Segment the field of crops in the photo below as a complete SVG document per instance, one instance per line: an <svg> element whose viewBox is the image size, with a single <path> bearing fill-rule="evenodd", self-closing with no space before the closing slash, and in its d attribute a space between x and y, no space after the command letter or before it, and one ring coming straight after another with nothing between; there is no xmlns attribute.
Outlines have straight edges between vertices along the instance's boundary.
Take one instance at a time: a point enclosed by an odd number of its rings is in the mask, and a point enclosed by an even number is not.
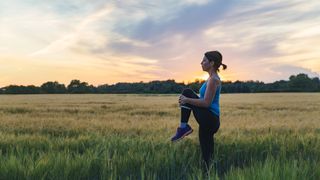
<svg viewBox="0 0 320 180"><path fill-rule="evenodd" d="M215 137L214 167L210 169L210 177L205 177L201 169L201 161L200 150L197 133L198 126L192 114L189 122L195 131L190 135L178 143L171 143L170 138L175 132L180 120L180 110L178 106L178 94L172 95L21 95L0 95L0 179L149 179L282 179L320 179L320 93L275 93L273 94L221 94L221 126Z"/></svg>

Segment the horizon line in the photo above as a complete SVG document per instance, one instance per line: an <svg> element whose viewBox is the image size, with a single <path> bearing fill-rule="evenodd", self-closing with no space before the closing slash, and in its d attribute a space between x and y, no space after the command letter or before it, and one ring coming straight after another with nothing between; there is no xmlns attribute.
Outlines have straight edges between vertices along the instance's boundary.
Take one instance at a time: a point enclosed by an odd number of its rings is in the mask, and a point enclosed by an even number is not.
<svg viewBox="0 0 320 180"><path fill-rule="evenodd" d="M199 81L207 81L204 79L200 78L196 78L193 80L188 80L180 82L179 82L174 79L169 79L171 78L164 80L160 80L142 81L144 80L133 82L123 82L121 81L109 84L109 83L100 84L94 85L89 83L85 81L81 81L80 79L74 79L70 80L69 84L74 80L79 80L80 82L84 82L89 84L87 85L92 85L98 87L98 86L107 85L115 85L119 83L132 83L130 84L137 83L149 83L155 81L167 81L172 80L177 83L189 84L192 83ZM233 80L222 80L222 82L229 82L233 83L238 81L243 82L251 82L249 81L257 82L261 82L266 84L273 83L279 81L288 81L290 77L288 77L288 80L281 79L271 82L265 82L261 80ZM0 88L11 86L38 86L33 84L26 85L8 84L10 85L0 86ZM49 81L51 80L44 82L39 86L39 87L43 84L49 82L57 82L60 84L66 85L68 84L61 83L57 80ZM317 77L311 77L307 74L303 73L296 73L298 74L290 75L291 76L296 76L300 74L304 74L308 76L310 78L319 78L319 76Z"/></svg>

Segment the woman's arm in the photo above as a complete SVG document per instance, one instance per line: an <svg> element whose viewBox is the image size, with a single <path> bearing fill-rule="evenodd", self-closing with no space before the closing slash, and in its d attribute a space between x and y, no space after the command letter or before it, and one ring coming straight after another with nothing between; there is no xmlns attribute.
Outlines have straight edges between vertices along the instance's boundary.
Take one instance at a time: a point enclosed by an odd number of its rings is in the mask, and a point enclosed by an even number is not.
<svg viewBox="0 0 320 180"><path fill-rule="evenodd" d="M220 80L213 78L215 79L210 78L209 80L208 78L206 90L205 92L204 99L195 99L186 97L182 95L181 95L179 99L179 103L182 104L187 103L195 106L208 108L210 106L213 99L218 86L220 82L218 81Z"/></svg>

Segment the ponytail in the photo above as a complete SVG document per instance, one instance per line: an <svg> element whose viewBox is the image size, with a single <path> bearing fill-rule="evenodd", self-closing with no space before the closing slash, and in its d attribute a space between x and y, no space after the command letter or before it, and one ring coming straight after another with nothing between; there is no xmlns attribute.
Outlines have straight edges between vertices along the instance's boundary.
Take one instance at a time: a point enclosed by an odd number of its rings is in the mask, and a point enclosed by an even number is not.
<svg viewBox="0 0 320 180"><path fill-rule="evenodd" d="M227 65L223 64L220 64L223 66L223 70L227 69Z"/></svg>

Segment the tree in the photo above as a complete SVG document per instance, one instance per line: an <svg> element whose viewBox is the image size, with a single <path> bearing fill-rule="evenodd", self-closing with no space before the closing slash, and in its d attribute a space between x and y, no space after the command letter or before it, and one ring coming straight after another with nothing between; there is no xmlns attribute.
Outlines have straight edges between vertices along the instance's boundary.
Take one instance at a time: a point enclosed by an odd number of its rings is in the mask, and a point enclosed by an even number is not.
<svg viewBox="0 0 320 180"><path fill-rule="evenodd" d="M94 86L90 85L89 87L87 82L82 82L79 80L72 80L68 86L67 87L68 92L71 93L92 93L96 92L96 88Z"/></svg>
<svg viewBox="0 0 320 180"><path fill-rule="evenodd" d="M320 81L318 77L316 77L312 79L312 81L314 85L315 91L316 91L320 92Z"/></svg>
<svg viewBox="0 0 320 180"><path fill-rule="evenodd" d="M42 92L45 93L53 94L58 93L66 93L67 91L67 90L64 84L60 84L56 81L52 82L47 82L41 85Z"/></svg>
<svg viewBox="0 0 320 180"><path fill-rule="evenodd" d="M65 84L60 84L56 81L50 81L43 84L39 87L33 86L25 86L11 85L6 87L0 88L0 94L26 94L49 93L181 93L184 88L190 88L196 92L199 92L200 87L204 82L204 80L197 79L193 82L187 84L183 83L178 83L172 79L164 81L157 80L145 83L143 81L132 83L121 82L111 85L106 84L96 87L85 82L81 82L80 80L72 80L66 89ZM310 78L305 74L291 75L288 81L284 80L276 81L272 83L265 83L257 81L237 81L233 82L229 81L223 81L222 86L221 93L247 93L270 92L320 92L320 81L318 77Z"/></svg>
<svg viewBox="0 0 320 180"><path fill-rule="evenodd" d="M291 91L288 84L288 81L283 80L279 80L281 81L278 81L268 84L267 89L268 92L286 92Z"/></svg>
<svg viewBox="0 0 320 180"><path fill-rule="evenodd" d="M5 94L39 94L41 92L41 88L39 87L37 87L33 85L26 86L10 85L11 86L7 86L1 89L3 90Z"/></svg>
<svg viewBox="0 0 320 180"><path fill-rule="evenodd" d="M317 89L317 84L316 84L309 78L307 74L302 74L302 73L295 76L295 75L290 76L289 81L289 86L291 90L296 91L316 91Z"/></svg>

